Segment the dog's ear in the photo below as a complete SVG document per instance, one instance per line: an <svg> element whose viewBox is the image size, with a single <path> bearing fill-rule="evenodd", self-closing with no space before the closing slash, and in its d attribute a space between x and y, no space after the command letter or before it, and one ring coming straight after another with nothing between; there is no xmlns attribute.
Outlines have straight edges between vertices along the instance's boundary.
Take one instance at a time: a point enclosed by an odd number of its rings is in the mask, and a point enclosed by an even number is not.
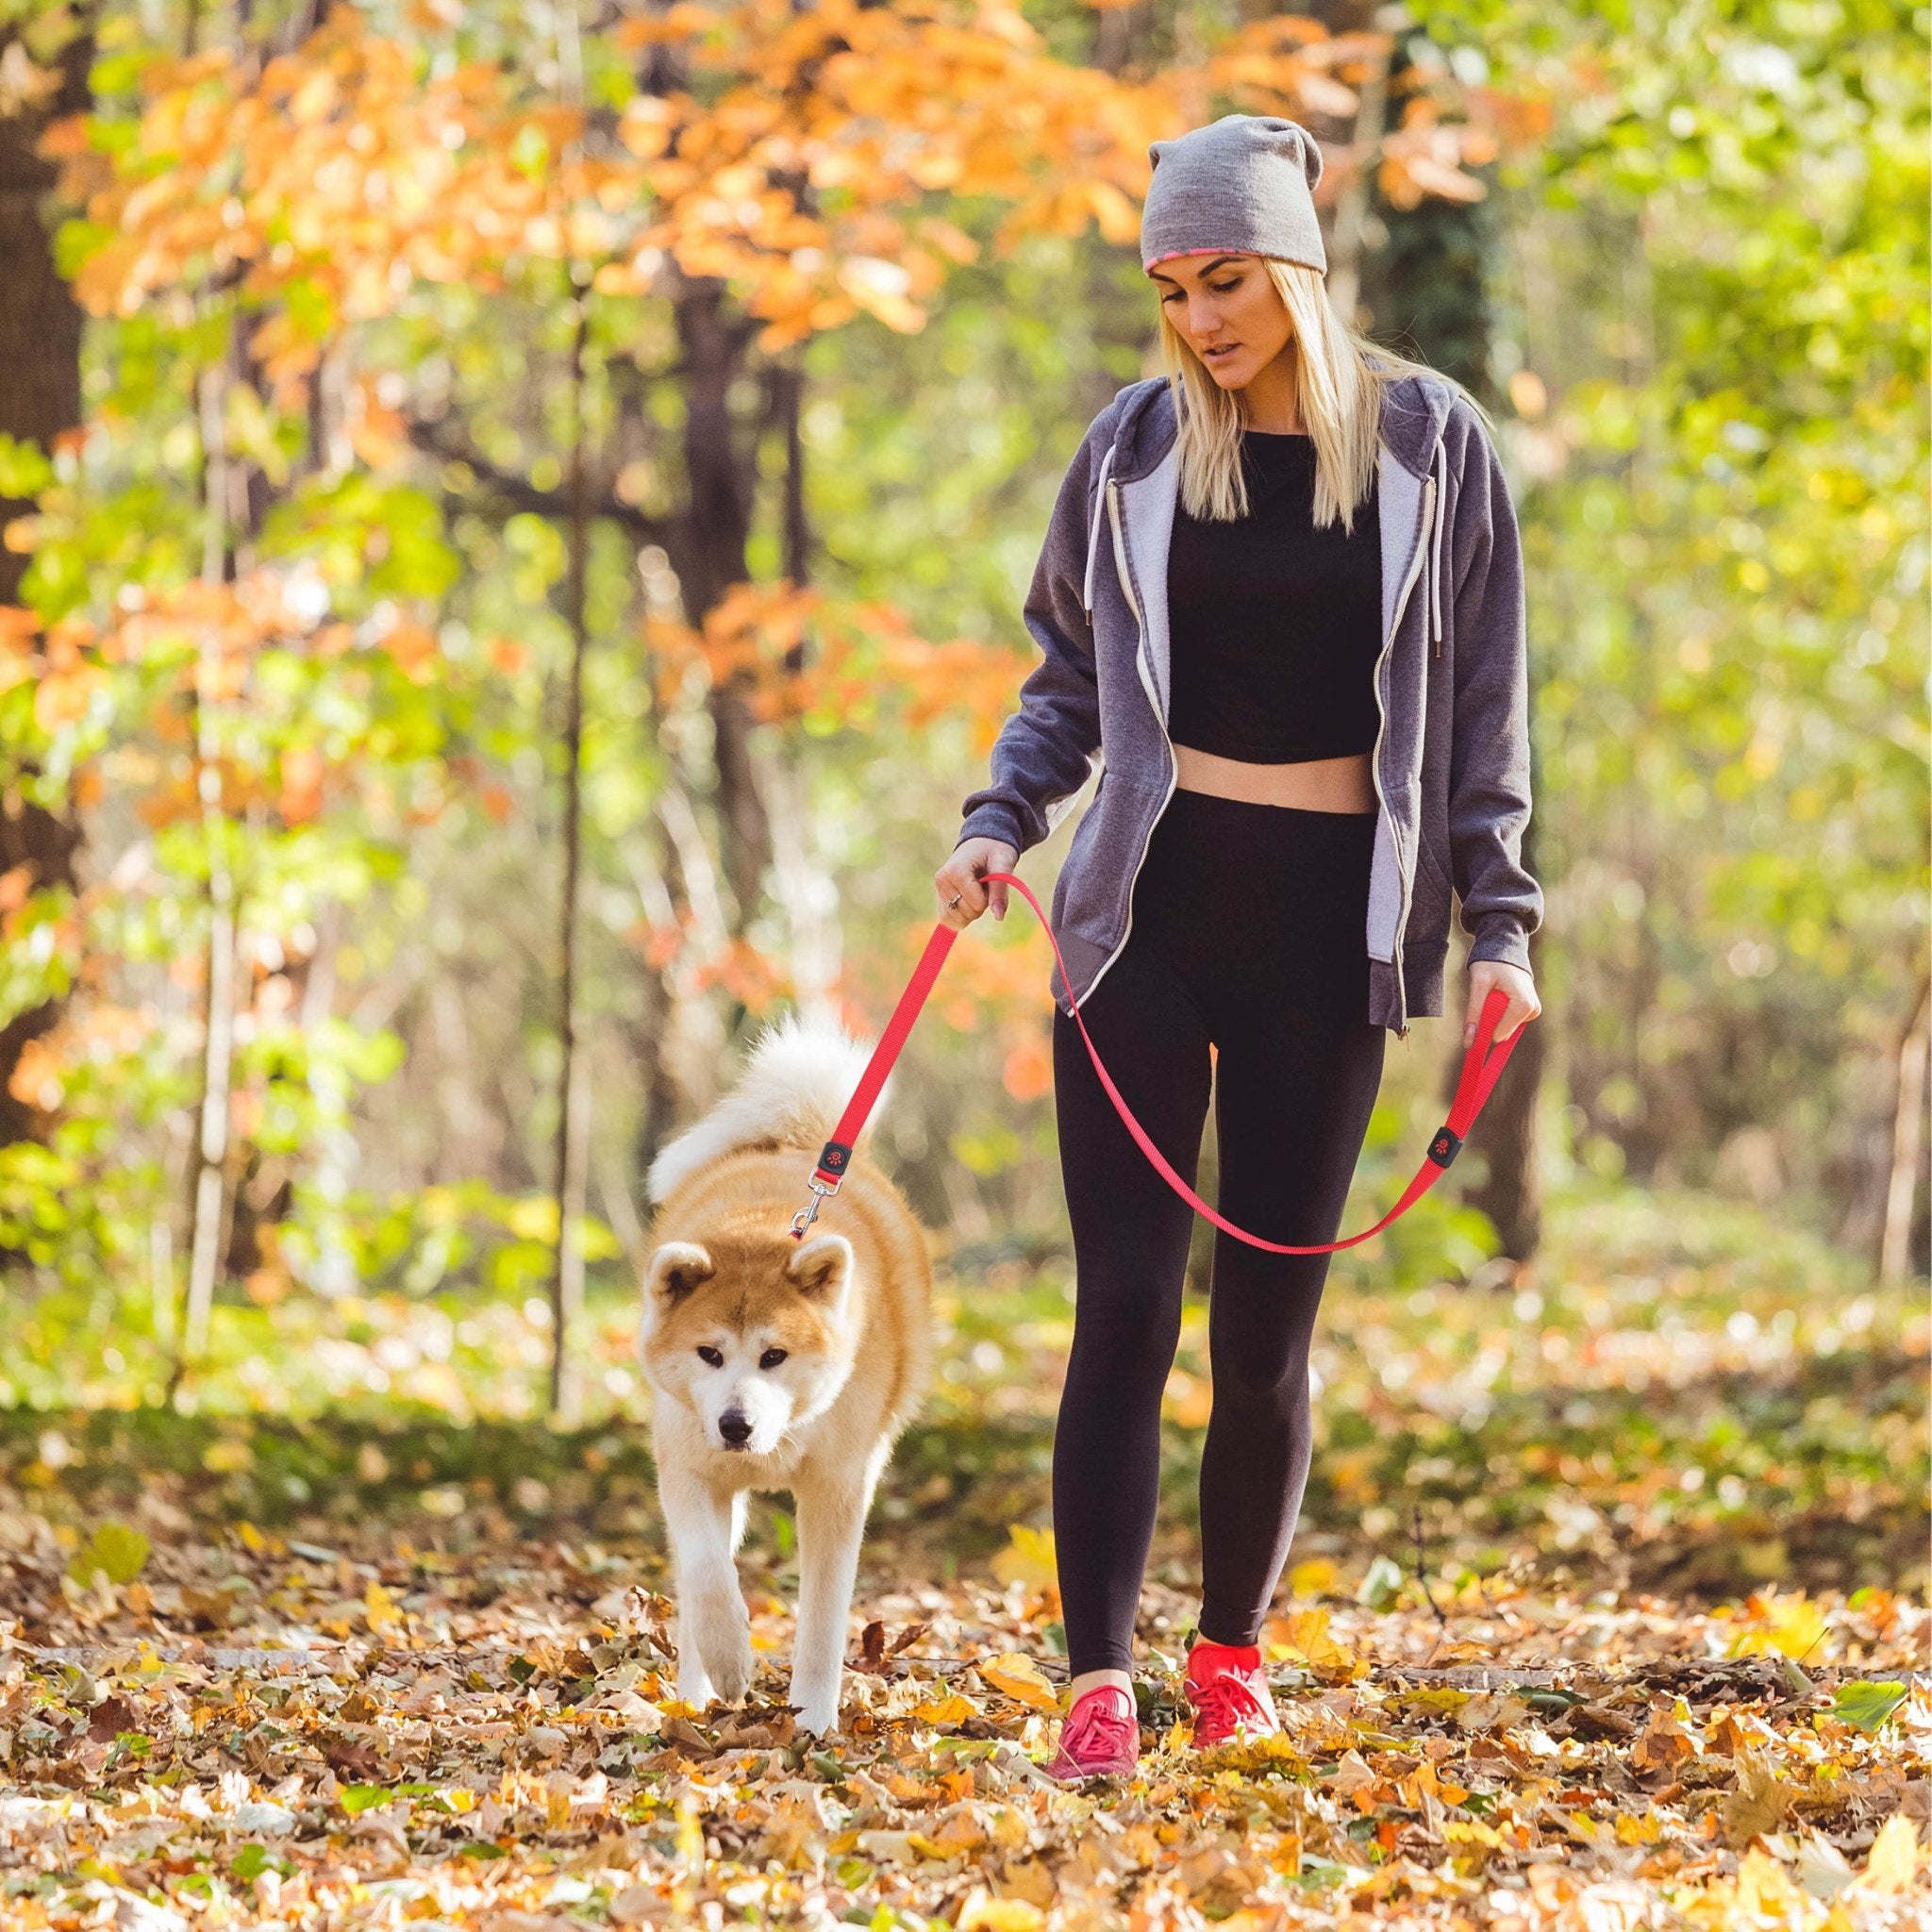
<svg viewBox="0 0 1932 1932"><path fill-rule="evenodd" d="M787 1261L786 1277L806 1299L826 1307L836 1307L843 1298L854 1266L854 1252L848 1240L841 1234L825 1234L806 1242Z"/></svg>
<svg viewBox="0 0 1932 1932"><path fill-rule="evenodd" d="M644 1291L647 1306L670 1308L715 1274L715 1265L707 1250L693 1242L673 1241L660 1246L653 1255L645 1272Z"/></svg>

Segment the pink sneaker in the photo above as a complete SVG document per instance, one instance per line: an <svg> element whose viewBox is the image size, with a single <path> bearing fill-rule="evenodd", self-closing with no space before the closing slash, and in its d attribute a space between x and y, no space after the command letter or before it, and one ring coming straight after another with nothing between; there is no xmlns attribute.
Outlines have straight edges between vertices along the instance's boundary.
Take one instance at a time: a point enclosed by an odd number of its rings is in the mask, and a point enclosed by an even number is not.
<svg viewBox="0 0 1932 1932"><path fill-rule="evenodd" d="M1282 1727L1263 1672L1257 1646L1226 1646L1204 1641L1196 1642L1190 1651L1184 1689L1195 1712L1194 1743L1205 1749L1242 1737L1251 1738L1278 1733Z"/></svg>
<svg viewBox="0 0 1932 1932"><path fill-rule="evenodd" d="M1131 1775L1138 1767L1139 1725L1136 1704L1131 1692L1116 1685L1103 1684L1076 1698L1062 1724L1058 1753L1042 1768L1048 1775L1067 1784L1101 1775Z"/></svg>

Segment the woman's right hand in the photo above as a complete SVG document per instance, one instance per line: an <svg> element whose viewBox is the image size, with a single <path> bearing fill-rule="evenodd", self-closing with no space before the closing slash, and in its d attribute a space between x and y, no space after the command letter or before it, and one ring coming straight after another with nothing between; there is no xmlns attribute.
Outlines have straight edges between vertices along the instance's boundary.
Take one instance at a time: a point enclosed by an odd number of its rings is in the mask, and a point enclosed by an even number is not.
<svg viewBox="0 0 1932 1932"><path fill-rule="evenodd" d="M1012 845L993 839L977 837L962 841L933 879L941 902L941 922L958 930L979 917L991 904L996 919L1005 918L1008 888L1003 880L987 885L983 875L990 872L1012 872L1020 856ZM956 907L947 903L956 897L960 901Z"/></svg>

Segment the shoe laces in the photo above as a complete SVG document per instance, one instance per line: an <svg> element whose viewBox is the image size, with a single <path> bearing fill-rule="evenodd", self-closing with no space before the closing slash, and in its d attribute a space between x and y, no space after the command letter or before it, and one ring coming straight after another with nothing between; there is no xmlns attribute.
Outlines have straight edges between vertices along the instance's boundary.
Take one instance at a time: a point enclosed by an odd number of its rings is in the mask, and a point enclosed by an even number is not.
<svg viewBox="0 0 1932 1932"><path fill-rule="evenodd" d="M1116 1687L1103 1686L1078 1699L1063 1724L1060 1747L1076 1759L1130 1755L1139 1745L1138 1717L1128 1694Z"/></svg>
<svg viewBox="0 0 1932 1932"><path fill-rule="evenodd" d="M1244 1674L1230 1669L1211 1675L1204 1685L1189 1685L1190 1696L1206 1727L1214 1731L1231 1731L1244 1722L1267 1723L1270 1708Z"/></svg>

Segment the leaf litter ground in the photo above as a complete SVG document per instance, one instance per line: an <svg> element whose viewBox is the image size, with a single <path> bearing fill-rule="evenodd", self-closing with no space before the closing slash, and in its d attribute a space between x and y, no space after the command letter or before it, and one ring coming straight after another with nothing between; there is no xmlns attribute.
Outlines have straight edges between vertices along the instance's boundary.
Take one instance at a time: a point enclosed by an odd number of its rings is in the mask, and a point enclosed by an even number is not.
<svg viewBox="0 0 1932 1932"><path fill-rule="evenodd" d="M1285 1737L1205 1757L1191 1748L1176 1679L1193 1601L1189 1509L1204 1373L1195 1310L1171 1391L1167 1522L1143 1601L1143 1769L1136 1781L1064 1793L1039 1776L1065 1675L1044 1487L1065 1293L1035 1272L986 1278L944 1308L948 1369L880 1500L855 1607L841 1735L800 1738L783 1703L795 1580L788 1518L761 1513L743 1568L761 1670L746 1708L688 1711L673 1699L665 1565L632 1403L575 1437L553 1437L466 1373L443 1402L397 1400L435 1310L398 1299L337 1309L329 1347L246 1354L167 1408L104 1379L86 1409L23 1406L0 1417L0 1925L549 1928L728 1923L981 1927L1406 1925L1633 1932L1638 1926L1919 1927L1932 1916L1925 1847L1932 1703L1924 1586L1924 1298L1818 1290L1832 1263L1754 1237L1687 1255L1613 1210L1548 1268L1567 1288L1372 1296L1343 1277L1321 1357L1323 1436L1307 1524L1265 1637ZM317 1361L353 1370L358 1352L387 1377L378 1402L306 1385ZM625 1317L606 1321L614 1376Z"/></svg>

